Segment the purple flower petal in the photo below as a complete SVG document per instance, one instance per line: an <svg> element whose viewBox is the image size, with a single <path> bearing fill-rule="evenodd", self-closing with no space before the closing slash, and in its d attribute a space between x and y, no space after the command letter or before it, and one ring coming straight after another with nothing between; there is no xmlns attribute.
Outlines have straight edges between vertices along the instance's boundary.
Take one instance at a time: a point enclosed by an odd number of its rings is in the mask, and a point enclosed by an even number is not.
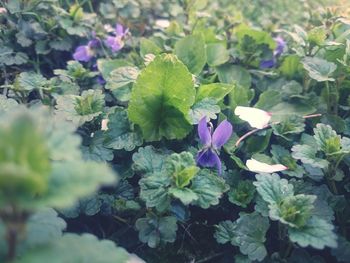
<svg viewBox="0 0 350 263"><path fill-rule="evenodd" d="M205 115L200 121L198 125L198 135L200 139L201 143L207 146L210 146L211 142L211 135L209 130L207 126L207 123Z"/></svg>
<svg viewBox="0 0 350 263"><path fill-rule="evenodd" d="M86 62L90 61L93 56L93 52L91 50L88 46L78 46L75 51L73 55L74 60Z"/></svg>
<svg viewBox="0 0 350 263"><path fill-rule="evenodd" d="M279 56L282 54L286 45L286 44L285 40L281 37L277 37L274 39L277 45L276 49L274 51L274 56L278 57Z"/></svg>
<svg viewBox="0 0 350 263"><path fill-rule="evenodd" d="M212 143L215 148L219 148L225 144L230 138L232 134L232 129L233 131L232 125L226 120L225 120L220 123L220 124L215 130L212 137Z"/></svg>
<svg viewBox="0 0 350 263"><path fill-rule="evenodd" d="M219 156L214 152L210 149L204 149L198 153L196 160L198 165L205 167L216 167L220 176L221 173L221 162Z"/></svg>
<svg viewBox="0 0 350 263"><path fill-rule="evenodd" d="M261 61L260 66L260 68L266 69L264 68L270 68L274 67L276 63L275 60L276 59L271 59L269 60L265 60Z"/></svg>
<svg viewBox="0 0 350 263"><path fill-rule="evenodd" d="M105 43L113 52L117 52L118 51L122 48L124 44L121 38L122 37L117 36L117 37L112 36L108 36L106 40L105 39Z"/></svg>
<svg viewBox="0 0 350 263"><path fill-rule="evenodd" d="M116 24L115 31L116 36L123 36L125 32L124 31L124 27L120 24Z"/></svg>

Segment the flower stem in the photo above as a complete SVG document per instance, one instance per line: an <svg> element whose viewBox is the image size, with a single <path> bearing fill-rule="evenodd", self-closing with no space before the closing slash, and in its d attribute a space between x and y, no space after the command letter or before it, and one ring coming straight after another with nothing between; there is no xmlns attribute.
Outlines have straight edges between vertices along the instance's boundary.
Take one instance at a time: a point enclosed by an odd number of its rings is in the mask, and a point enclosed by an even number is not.
<svg viewBox="0 0 350 263"><path fill-rule="evenodd" d="M271 127L271 125L275 124L279 124L281 122L274 122L272 123L267 125L261 129L255 129L248 132L239 138L235 144L235 147L238 147L241 142L251 135L261 130L267 129ZM305 119L306 119L318 117L322 116L322 114L314 114L310 115L306 115L302 117Z"/></svg>

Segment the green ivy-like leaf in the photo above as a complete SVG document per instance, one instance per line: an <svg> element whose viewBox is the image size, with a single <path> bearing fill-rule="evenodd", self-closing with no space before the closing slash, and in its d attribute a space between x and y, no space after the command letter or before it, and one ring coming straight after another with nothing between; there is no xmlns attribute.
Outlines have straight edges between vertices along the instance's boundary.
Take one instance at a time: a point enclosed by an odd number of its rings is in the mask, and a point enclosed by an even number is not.
<svg viewBox="0 0 350 263"><path fill-rule="evenodd" d="M209 170L202 169L196 176L192 181L191 189L198 195L198 199L193 204L197 205L205 209L209 208L212 205L217 205L221 196L230 188L226 185L224 180L216 175L212 174Z"/></svg>
<svg viewBox="0 0 350 263"><path fill-rule="evenodd" d="M18 104L15 100L10 98L6 98L6 96L2 95L0 95L0 114L2 114L8 111L12 110L16 108Z"/></svg>
<svg viewBox="0 0 350 263"><path fill-rule="evenodd" d="M240 181L239 181L237 186L234 187L228 192L229 200L231 203L235 204L244 208L251 202L254 197L255 192L255 188L251 181L249 180L242 180Z"/></svg>
<svg viewBox="0 0 350 263"><path fill-rule="evenodd" d="M280 136L287 140L292 140L290 136L296 134L302 133L304 131L305 125L304 120L302 117L295 115L287 115L286 118L279 123L277 124L273 124L272 127L273 131L275 135Z"/></svg>
<svg viewBox="0 0 350 263"><path fill-rule="evenodd" d="M154 248L161 244L170 243L174 242L176 238L176 234L177 228L176 218L171 216L163 217L158 217L153 214L148 214L146 218L139 218L136 222L136 227L139 232L139 238L142 243L147 243L149 247Z"/></svg>
<svg viewBox="0 0 350 263"><path fill-rule="evenodd" d="M201 119L205 116L209 119L215 119L217 118L216 114L220 113L220 108L217 104L215 99L211 98L206 98L200 101L199 101L194 104L189 112L189 116L191 124L198 124Z"/></svg>
<svg viewBox="0 0 350 263"><path fill-rule="evenodd" d="M264 200L265 201L272 205L281 203L286 197L290 197L294 195L293 189L293 185L289 184L286 179L281 179L278 174L257 174L256 177L257 181L253 183L256 187L257 191Z"/></svg>
<svg viewBox="0 0 350 263"><path fill-rule="evenodd" d="M333 63L323 59L315 57L307 57L302 60L303 68L307 71L310 78L314 79L319 82L328 81L335 81L335 79L330 77L331 75L337 68L336 64Z"/></svg>
<svg viewBox="0 0 350 263"><path fill-rule="evenodd" d="M333 225L325 221L325 220L314 217L311 217L305 226L298 228L289 228L288 232L290 240L297 243L302 247L312 246L314 248L318 249L322 249L326 246L333 248L337 246L337 237L333 230L334 229Z"/></svg>
<svg viewBox="0 0 350 263"><path fill-rule="evenodd" d="M16 86L16 88L28 91L31 91L37 89L43 89L48 82L49 81L40 74L32 72L23 72L21 73L20 73L17 80L18 86Z"/></svg>
<svg viewBox="0 0 350 263"><path fill-rule="evenodd" d="M318 146L321 150L327 154L330 154L335 153L340 151L341 147L341 138L331 127L331 126L319 123L321 124L316 124L316 128L314 128L314 137Z"/></svg>
<svg viewBox="0 0 350 263"><path fill-rule="evenodd" d="M103 161L110 161L114 158L113 152L112 150L105 147L104 145L105 137L102 132L103 131L99 131L95 132L92 138L90 138L89 142L87 145L83 145L81 148L84 160Z"/></svg>
<svg viewBox="0 0 350 263"><path fill-rule="evenodd" d="M214 236L216 240L219 244L224 244L230 242L232 242L233 238L235 237L236 223L228 220L220 222L216 227L216 230L214 234Z"/></svg>
<svg viewBox="0 0 350 263"><path fill-rule="evenodd" d="M106 89L115 90L125 86L136 81L137 78L139 73L139 69L135 67L127 66L123 66L125 67L119 67L115 69L109 73L109 76L106 80Z"/></svg>
<svg viewBox="0 0 350 263"><path fill-rule="evenodd" d="M143 140L140 132L129 122L126 110L116 109L113 113L108 116L109 120L108 125L108 129L106 133L106 137L104 145L108 148L117 149L117 150L124 149L127 151L132 151L138 146L142 145Z"/></svg>
<svg viewBox="0 0 350 263"><path fill-rule="evenodd" d="M198 195L190 189L188 188L183 188L171 187L168 192L170 194L174 197L180 200L184 205L188 205L194 201L198 200Z"/></svg>
<svg viewBox="0 0 350 263"><path fill-rule="evenodd" d="M219 83L212 83L210 84L202 85L198 88L196 96L196 102L197 102L201 101L206 98L212 98L216 100L216 102L223 100L225 96L229 94L234 88L235 86L231 84Z"/></svg>
<svg viewBox="0 0 350 263"><path fill-rule="evenodd" d="M95 262L106 263L113 263L118 262L123 263L127 263L130 256L124 249L116 247L114 242L107 240L100 241L94 236L90 234L84 234L80 236L79 235L67 233L61 238L44 246L40 246L29 251L22 257L14 262L19 263L33 263L42 262L63 263L61 262L70 263L82 262L91 263Z"/></svg>
<svg viewBox="0 0 350 263"><path fill-rule="evenodd" d="M306 145L296 145L292 147L292 154L293 158L301 160L304 164L308 164L314 167L319 168L325 168L329 165L327 160L316 157L317 149L317 147L310 146L305 144Z"/></svg>
<svg viewBox="0 0 350 263"><path fill-rule="evenodd" d="M284 165L289 168L288 169L284 171L282 171L283 174L287 174L287 175L300 178L303 177L305 171L304 170L302 166L298 165L296 160L292 158L291 153L286 149L279 145L272 145L271 148L271 153L273 157L273 159L275 163L279 163Z"/></svg>
<svg viewBox="0 0 350 263"><path fill-rule="evenodd" d="M187 117L190 108L194 102L195 96L195 90L193 86L192 78L186 67L173 55L164 54L156 57L140 74L133 88L128 110L128 114L131 121L140 126L144 137L148 141L156 141L164 137L168 139L180 139L184 137L188 134L192 127L188 122Z"/></svg>
<svg viewBox="0 0 350 263"><path fill-rule="evenodd" d="M71 121L77 125L81 125L92 120L96 117L102 114L105 103L104 100L104 96L101 90L87 90L82 92L82 96L71 95L67 95L59 96L56 101L57 102L56 109L56 113L63 116L67 120Z"/></svg>
<svg viewBox="0 0 350 263"><path fill-rule="evenodd" d="M142 174L143 178L157 172L161 172L164 168L164 162L167 156L166 153L156 149L152 146L147 146L145 147L139 148L138 152L134 153L132 158L134 163L133 164L133 170L138 173Z"/></svg>

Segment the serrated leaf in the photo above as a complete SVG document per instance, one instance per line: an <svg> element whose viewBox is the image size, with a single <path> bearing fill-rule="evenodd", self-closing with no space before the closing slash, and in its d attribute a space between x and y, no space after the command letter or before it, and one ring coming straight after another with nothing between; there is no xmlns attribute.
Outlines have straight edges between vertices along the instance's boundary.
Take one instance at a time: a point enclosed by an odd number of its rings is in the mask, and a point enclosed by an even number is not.
<svg viewBox="0 0 350 263"><path fill-rule="evenodd" d="M337 235L333 232L334 226L322 219L314 217L311 217L305 226L298 228L288 228L289 237L292 242L295 242L302 247L312 246L314 248L319 249L323 249L327 246L333 248L337 246Z"/></svg>
<svg viewBox="0 0 350 263"><path fill-rule="evenodd" d="M139 74L139 69L135 67L127 66L122 66L124 67L119 67L115 69L109 73L109 77L105 80L107 81L106 85L106 89L115 90L135 82Z"/></svg>
<svg viewBox="0 0 350 263"><path fill-rule="evenodd" d="M206 56L205 43L203 37L200 35L190 35L183 38L176 42L174 50L176 55L187 67L189 71L193 74L198 75L202 70L206 63Z"/></svg>
<svg viewBox="0 0 350 263"><path fill-rule="evenodd" d="M0 114L3 114L8 111L12 110L16 108L18 104L15 100L10 98L6 98L6 96L2 95L0 95Z"/></svg>
<svg viewBox="0 0 350 263"><path fill-rule="evenodd" d="M157 172L161 172L164 168L164 164L166 157L167 159L167 154L164 152L160 150L156 149L152 146L147 146L145 147L139 148L138 152L134 153L132 157L133 162L134 162L132 167L135 172L142 174L143 178Z"/></svg>
<svg viewBox="0 0 350 263"><path fill-rule="evenodd" d="M257 181L253 183L256 187L257 191L262 198L271 205L278 204L282 202L286 197L290 197L294 195L293 189L293 185L289 184L286 179L281 179L278 174L257 174L256 177Z"/></svg>
<svg viewBox="0 0 350 263"><path fill-rule="evenodd" d="M135 225L137 230L139 231L139 238L142 243L147 243L149 247L154 248L161 244L170 243L174 242L176 238L177 225L177 221L175 217L171 216L163 217L158 217L152 214L148 214L146 218L140 218L137 220Z"/></svg>
<svg viewBox="0 0 350 263"><path fill-rule="evenodd" d="M272 128L275 135L280 136L287 140L292 140L291 135L293 135L298 134L303 132L305 127L304 119L302 117L295 115L287 115L280 123L276 124L272 124Z"/></svg>
<svg viewBox="0 0 350 263"><path fill-rule="evenodd" d="M240 215L240 218L236 222L235 234L232 240L232 244L239 246L241 253L248 256L252 260L256 260L261 261L267 256L267 251L264 245L265 240L266 240L265 236L267 231L269 227L269 220L261 216L257 213L253 213L251 214L246 214Z"/></svg>
<svg viewBox="0 0 350 263"><path fill-rule="evenodd" d="M28 57L26 53L20 52L14 52L13 49L9 48L10 47L2 46L4 47L0 47L0 65L5 65L9 66L14 65L21 65L27 63L29 58Z"/></svg>
<svg viewBox="0 0 350 263"><path fill-rule="evenodd" d="M323 59L315 57L306 57L300 62L303 64L304 68L308 73L309 77L319 82L328 81L335 81L335 79L330 77L332 74L337 68L336 64L333 63Z"/></svg>
<svg viewBox="0 0 350 263"><path fill-rule="evenodd" d="M19 87L17 88L23 89L27 91L31 91L35 89L40 89L44 88L47 83L47 79L45 78L40 74L32 72L23 72L21 73L20 73L17 80L18 82Z"/></svg>
<svg viewBox="0 0 350 263"><path fill-rule="evenodd" d="M331 126L319 123L320 124L317 124L313 131L314 131L314 137L319 148L327 154L331 154L340 151L341 147L341 138L331 127Z"/></svg>
<svg viewBox="0 0 350 263"><path fill-rule="evenodd" d="M220 222L216 227L216 230L214 234L214 236L216 240L219 244L224 244L232 241L235 236L236 223L228 220Z"/></svg>
<svg viewBox="0 0 350 263"><path fill-rule="evenodd" d="M63 116L67 120L71 121L75 124L80 126L86 122L92 121L96 117L102 114L105 103L104 99L104 95L101 90L94 90L90 89L83 92L81 96L71 95L66 95L58 96L56 100L56 114Z"/></svg>
<svg viewBox="0 0 350 263"><path fill-rule="evenodd" d="M180 139L184 137L188 134L192 127L188 122L187 115L195 99L195 90L193 84L191 75L186 68L174 55L164 54L156 57L140 74L133 88L128 110L128 115L131 121L140 126L144 137L146 141L157 141L164 137L167 139Z"/></svg>
<svg viewBox="0 0 350 263"><path fill-rule="evenodd" d="M247 180L243 180L239 181L237 186L232 187L230 191L228 193L229 201L234 204L235 204L244 208L251 202L254 197L255 192L255 188L251 181Z"/></svg>
<svg viewBox="0 0 350 263"><path fill-rule="evenodd" d="M322 168L322 169L326 168L329 164L327 160L316 157L317 151L317 147L311 146L305 144L303 145L294 145L292 148L292 154L293 158L301 160L304 164L308 164L316 168Z"/></svg>
<svg viewBox="0 0 350 263"><path fill-rule="evenodd" d="M143 140L141 135L139 131L129 122L126 110L116 109L113 113L109 115L108 129L106 133L106 138L104 144L107 148L118 149L116 150L124 149L127 151L132 151L138 146L142 145Z"/></svg>
<svg viewBox="0 0 350 263"><path fill-rule="evenodd" d="M304 170L302 166L298 165L296 160L292 158L291 153L286 149L279 145L272 145L271 148L271 153L273 157L273 159L275 163L279 163L288 167L288 169L281 172L284 174L288 174L287 175L300 178L303 177L305 171Z"/></svg>
<svg viewBox="0 0 350 263"><path fill-rule="evenodd" d="M81 147L82 152L84 160L91 160L101 162L106 161L110 161L114 158L113 152L112 150L105 147L104 145L105 137L102 132L103 131L99 131L95 132L92 138L89 138L89 142Z"/></svg>
<svg viewBox="0 0 350 263"><path fill-rule="evenodd" d="M283 199L280 204L270 205L269 208L270 208L269 215L272 220L278 220L283 223L287 224L291 227L297 227L295 228L303 227L311 216L314 208L313 204L317 196L312 195L308 195L301 194L293 196L289 196Z"/></svg>
<svg viewBox="0 0 350 263"><path fill-rule="evenodd" d="M198 199L198 198L197 194L190 189L188 188L181 188L171 187L168 192L174 197L180 200L184 205L188 205L194 201Z"/></svg>
<svg viewBox="0 0 350 263"><path fill-rule="evenodd" d="M95 262L106 263L113 263L118 262L123 263L127 263L130 256L124 249L116 247L114 242L107 240L100 241L94 236L90 234L84 234L80 236L75 234L67 233L61 238L44 246L40 246L29 251L22 257L14 262L19 263L29 263L46 262L59 263L64 262L68 263L83 262L91 263Z"/></svg>
<svg viewBox="0 0 350 263"><path fill-rule="evenodd" d="M189 112L189 116L191 124L198 124L201 119L205 116L210 120L211 119L215 119L217 118L216 114L220 113L220 108L217 104L216 100L212 98L204 98L204 99L195 103L192 107Z"/></svg>
<svg viewBox="0 0 350 263"><path fill-rule="evenodd" d="M192 181L191 189L198 195L198 199L193 204L201 207L205 209L209 208L212 205L217 205L223 193L227 191L229 187L226 185L224 180L216 175L212 174L209 170L202 169Z"/></svg>

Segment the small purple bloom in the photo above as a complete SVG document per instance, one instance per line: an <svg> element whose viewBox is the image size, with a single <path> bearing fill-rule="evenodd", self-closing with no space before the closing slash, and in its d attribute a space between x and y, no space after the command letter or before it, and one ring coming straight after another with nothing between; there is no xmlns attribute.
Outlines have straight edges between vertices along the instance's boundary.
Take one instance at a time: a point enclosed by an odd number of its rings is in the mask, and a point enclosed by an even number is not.
<svg viewBox="0 0 350 263"><path fill-rule="evenodd" d="M99 45L99 41L96 39L92 39L94 40L89 41L87 45L82 45L77 47L73 55L74 60L86 62L90 61L95 55L95 51L94 48L95 48Z"/></svg>
<svg viewBox="0 0 350 263"><path fill-rule="evenodd" d="M277 63L277 58L283 53L285 46L286 48L286 43L284 39L283 38L279 36L279 37L274 38L275 42L276 42L277 46L274 51L272 59L260 61L260 68L266 69L267 68L274 68Z"/></svg>
<svg viewBox="0 0 350 263"><path fill-rule="evenodd" d="M113 52L117 52L121 49L122 49L125 43L124 44L124 39L128 33L129 31L129 29L128 28L124 28L121 24L116 24L116 25L113 36L108 36L105 41L105 43Z"/></svg>
<svg viewBox="0 0 350 263"><path fill-rule="evenodd" d="M218 155L219 153L219 149L228 141L231 136L232 132L232 125L226 120L222 121L212 134L212 128L207 126L206 117L203 117L200 121L198 125L198 135L202 144L204 145L203 149L198 152L196 159L197 164L204 167L216 167L220 176L221 172L221 163L220 159Z"/></svg>

